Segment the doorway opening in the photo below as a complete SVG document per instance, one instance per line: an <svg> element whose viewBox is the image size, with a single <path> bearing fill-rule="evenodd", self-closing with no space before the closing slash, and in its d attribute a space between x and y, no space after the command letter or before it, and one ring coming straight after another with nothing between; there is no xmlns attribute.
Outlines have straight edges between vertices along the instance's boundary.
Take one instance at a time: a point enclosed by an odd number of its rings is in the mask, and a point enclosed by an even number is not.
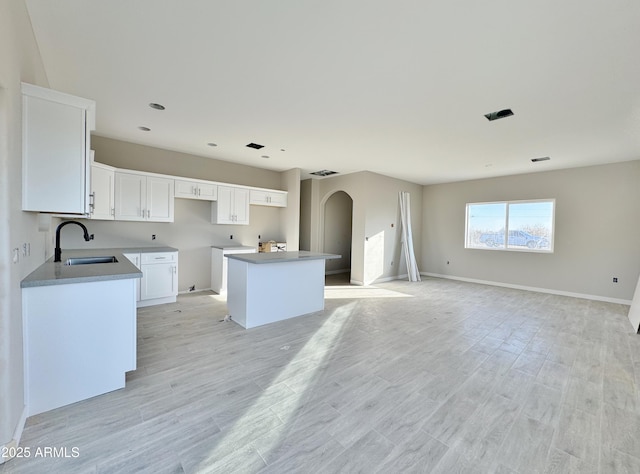
<svg viewBox="0 0 640 474"><path fill-rule="evenodd" d="M324 208L323 252L341 255L341 259L327 260L325 272L325 284L329 286L342 285L349 285L351 278L351 264L353 209L353 200L345 191L337 191L325 201Z"/></svg>

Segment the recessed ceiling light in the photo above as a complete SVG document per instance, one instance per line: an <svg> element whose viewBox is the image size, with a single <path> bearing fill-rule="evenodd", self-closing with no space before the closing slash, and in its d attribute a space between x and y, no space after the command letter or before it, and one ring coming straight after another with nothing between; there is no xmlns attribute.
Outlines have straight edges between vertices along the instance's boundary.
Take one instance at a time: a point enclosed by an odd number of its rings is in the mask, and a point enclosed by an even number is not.
<svg viewBox="0 0 640 474"><path fill-rule="evenodd" d="M147 131L151 131L151 129L147 127L143 126L139 126L138 129L142 131L149 132Z"/></svg>
<svg viewBox="0 0 640 474"><path fill-rule="evenodd" d="M496 112L492 112L484 115L489 121L491 121L515 115L511 109L504 109Z"/></svg>
<svg viewBox="0 0 640 474"><path fill-rule="evenodd" d="M210 142L206 144L211 147L216 147L217 145L216 143Z"/></svg>
<svg viewBox="0 0 640 474"><path fill-rule="evenodd" d="M248 147L256 149L260 149L264 147L264 145L257 144L252 142L252 143L247 144L246 147Z"/></svg>
<svg viewBox="0 0 640 474"><path fill-rule="evenodd" d="M262 155L261 158L266 159L271 158L267 155Z"/></svg>
<svg viewBox="0 0 640 474"><path fill-rule="evenodd" d="M150 103L149 106L150 107L157 110L165 110L165 108L163 105L156 103Z"/></svg>
<svg viewBox="0 0 640 474"><path fill-rule="evenodd" d="M329 170L323 169L325 170L321 170L314 172L309 173L312 175L321 176L323 177L335 174L337 174L337 172Z"/></svg>
<svg viewBox="0 0 640 474"><path fill-rule="evenodd" d="M550 157L543 157L539 158L534 158L530 160L533 162L537 162L546 161L550 160Z"/></svg>

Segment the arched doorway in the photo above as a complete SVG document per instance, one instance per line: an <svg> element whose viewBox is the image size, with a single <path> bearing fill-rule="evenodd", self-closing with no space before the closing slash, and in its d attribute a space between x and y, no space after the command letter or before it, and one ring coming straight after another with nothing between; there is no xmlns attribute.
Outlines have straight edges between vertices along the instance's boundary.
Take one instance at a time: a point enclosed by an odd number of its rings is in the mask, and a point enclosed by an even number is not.
<svg viewBox="0 0 640 474"><path fill-rule="evenodd" d="M351 273L351 251L352 237L353 199L345 191L337 191L326 200L324 206L323 252L341 255L340 259L326 260L326 279L328 285L350 285Z"/></svg>

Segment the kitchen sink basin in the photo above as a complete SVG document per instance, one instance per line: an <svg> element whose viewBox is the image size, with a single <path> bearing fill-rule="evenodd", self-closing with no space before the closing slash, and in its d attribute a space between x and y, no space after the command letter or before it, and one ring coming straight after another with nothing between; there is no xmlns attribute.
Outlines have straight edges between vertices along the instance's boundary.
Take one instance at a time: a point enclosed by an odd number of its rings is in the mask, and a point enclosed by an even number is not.
<svg viewBox="0 0 640 474"><path fill-rule="evenodd" d="M79 265L94 264L113 263L117 263L118 261L115 256L96 256L94 257L86 257L68 258L65 263L65 265Z"/></svg>

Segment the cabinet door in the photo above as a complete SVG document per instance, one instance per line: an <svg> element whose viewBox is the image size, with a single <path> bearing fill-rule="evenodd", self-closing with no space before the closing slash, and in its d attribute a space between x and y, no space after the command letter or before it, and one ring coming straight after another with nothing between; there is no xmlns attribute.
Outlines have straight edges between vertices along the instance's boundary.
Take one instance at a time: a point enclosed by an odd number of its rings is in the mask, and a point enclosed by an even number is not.
<svg viewBox="0 0 640 474"><path fill-rule="evenodd" d="M140 221L145 220L146 212L145 206L146 202L146 177L141 175L117 172L115 174L115 219L119 220Z"/></svg>
<svg viewBox="0 0 640 474"><path fill-rule="evenodd" d="M88 135L86 119L86 109L57 101L23 94L23 210L77 214L88 214L88 166L87 145Z"/></svg>
<svg viewBox="0 0 640 474"><path fill-rule="evenodd" d="M174 180L167 178L149 176L147 178L146 191L146 220L158 222L174 222Z"/></svg>
<svg viewBox="0 0 640 474"><path fill-rule="evenodd" d="M250 204L255 205L260 205L278 207L286 207L287 203L287 193L283 192L260 190L250 190Z"/></svg>
<svg viewBox="0 0 640 474"><path fill-rule="evenodd" d="M142 265L143 277L141 284L141 300L145 300L173 296L177 294L177 264L173 263L165 263L161 264Z"/></svg>
<svg viewBox="0 0 640 474"><path fill-rule="evenodd" d="M115 171L111 169L96 165L91 165L91 182L90 205L90 219L113 220L115 211Z"/></svg>
<svg viewBox="0 0 640 474"><path fill-rule="evenodd" d="M234 224L249 225L249 214L250 194L248 189L238 188L234 188L234 196L233 203L234 207L233 211L234 215Z"/></svg>
<svg viewBox="0 0 640 474"><path fill-rule="evenodd" d="M233 211L234 188L223 186L218 186L218 193L217 202L212 203L212 223L217 224L234 224L233 220L234 216Z"/></svg>
<svg viewBox="0 0 640 474"><path fill-rule="evenodd" d="M197 183L191 181L185 180L181 180L175 179L175 198L184 198L197 199Z"/></svg>
<svg viewBox="0 0 640 474"><path fill-rule="evenodd" d="M198 199L213 201L217 200L217 185L204 183L199 183L197 191Z"/></svg>

